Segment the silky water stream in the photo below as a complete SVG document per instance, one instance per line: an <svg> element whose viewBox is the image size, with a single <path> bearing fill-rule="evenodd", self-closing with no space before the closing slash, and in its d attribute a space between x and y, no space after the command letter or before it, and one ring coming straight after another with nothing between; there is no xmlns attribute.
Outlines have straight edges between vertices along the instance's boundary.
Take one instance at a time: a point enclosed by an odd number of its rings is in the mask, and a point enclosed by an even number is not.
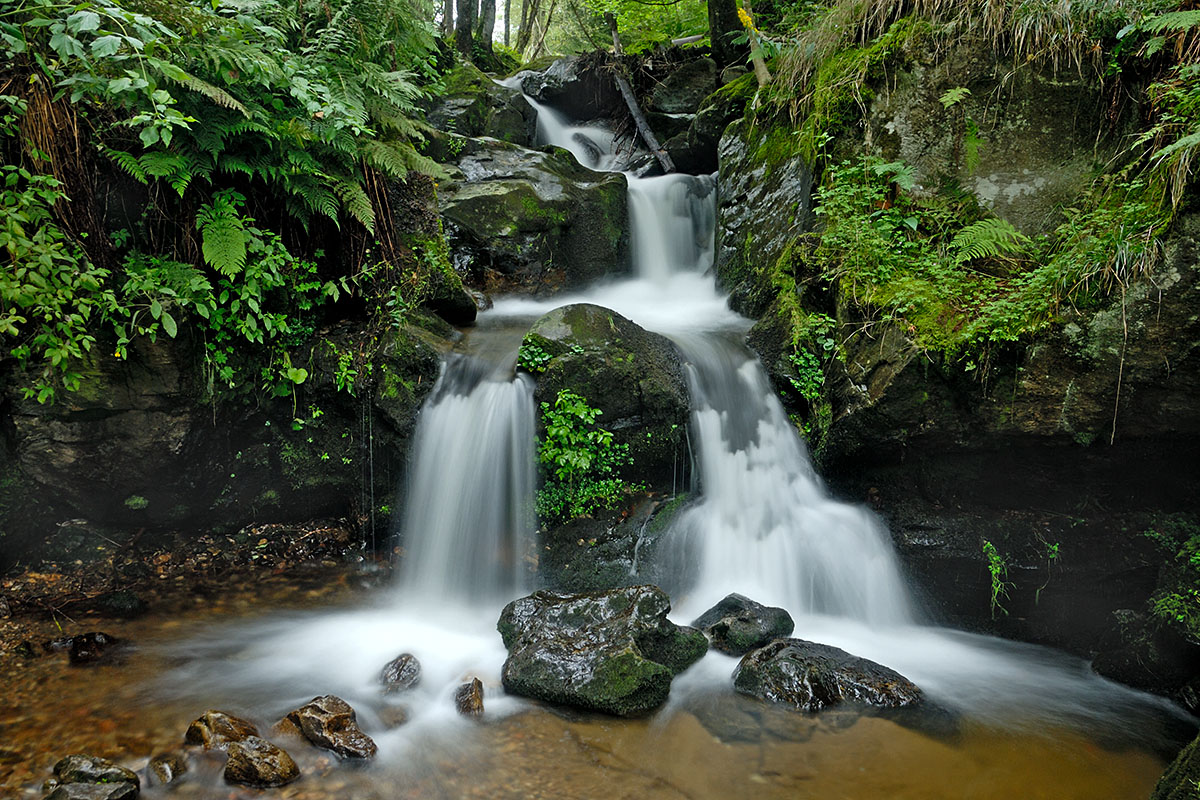
<svg viewBox="0 0 1200 800"><path fill-rule="evenodd" d="M749 322L730 311L710 275L716 182L707 176L628 176L634 273L568 298L500 298L443 366L442 376L420 415L400 534L405 551L394 587L349 606L313 612L288 611L222 624L142 650L114 690L164 729L214 706L253 719L265 730L284 713L318 694L337 694L352 704L380 751L368 766L338 765L320 751L293 752L306 776L275 792L284 797L693 798L1031 798L1096 800L1146 797L1164 765L1159 753L1186 723L1169 703L1102 680L1081 661L1049 650L930 626L909 597L886 531L870 511L832 499L813 470L802 441L775 398L762 369L741 343ZM796 636L830 644L893 667L923 687L936 711L898 717L837 710L811 716L774 708L734 695L729 680L736 660L713 652L675 680L669 704L648 720L623 720L553 710L505 696L498 680L505 653L494 625L504 602L528 591L526 562L534 543L534 409L529 378L514 376L516 348L529 323L553 307L580 300L603 305L675 340L686 358L693 408L690 433L697 500L678 518L659 553L676 605L675 619L684 624L731 591L789 609L796 621ZM622 159L603 129L567 124L548 109L538 109L543 141L566 146L592 168L619 169ZM405 650L422 661L422 682L401 700L381 695L376 678L382 665ZM169 794L202 799L257 794L224 786L217 768L201 769ZM483 721L460 719L453 710L453 688L473 675L487 686ZM388 727L401 703L406 724ZM130 690L129 675L145 677L146 685Z"/></svg>

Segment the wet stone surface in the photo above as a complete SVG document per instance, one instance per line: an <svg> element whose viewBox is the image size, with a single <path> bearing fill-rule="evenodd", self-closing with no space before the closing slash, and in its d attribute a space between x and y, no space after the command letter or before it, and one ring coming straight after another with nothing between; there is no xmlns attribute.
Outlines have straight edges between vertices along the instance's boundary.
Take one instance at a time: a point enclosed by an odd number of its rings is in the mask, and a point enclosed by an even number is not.
<svg viewBox="0 0 1200 800"><path fill-rule="evenodd" d="M261 788L278 787L300 778L300 771L295 762L287 752L270 742L255 736L250 736L241 741L230 743L228 747L228 759L224 772L224 776L227 782Z"/></svg>
<svg viewBox="0 0 1200 800"><path fill-rule="evenodd" d="M373 739L359 728L355 711L347 702L337 696L326 695L318 697L287 715L287 719L297 726L304 738L318 747L332 751L344 758L355 759L371 759L377 754L377 746Z"/></svg>

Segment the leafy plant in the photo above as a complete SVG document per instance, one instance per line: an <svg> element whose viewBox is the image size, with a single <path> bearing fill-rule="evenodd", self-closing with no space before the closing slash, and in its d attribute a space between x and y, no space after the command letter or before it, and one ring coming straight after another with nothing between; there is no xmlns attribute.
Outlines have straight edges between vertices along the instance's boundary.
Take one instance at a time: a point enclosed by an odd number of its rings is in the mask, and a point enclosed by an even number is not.
<svg viewBox="0 0 1200 800"><path fill-rule="evenodd" d="M538 374L545 371L547 365L552 359L551 354L541 347L536 340L526 337L522 342L518 351L518 367L533 374Z"/></svg>
<svg viewBox="0 0 1200 800"><path fill-rule="evenodd" d="M599 510L615 508L628 494L638 488L622 479L618 473L619 468L630 463L627 445L614 444L612 433L597 426L595 421L603 412L590 406L584 398L568 390L560 390L553 404L541 402L541 411L545 425L545 432L539 443L538 456L543 482L537 496L538 512L543 521L551 524L594 513Z"/></svg>
<svg viewBox="0 0 1200 800"><path fill-rule="evenodd" d="M990 606L992 618L995 619L997 611L1007 616L1007 611L1003 606L1001 601L1007 599L1009 590L1013 585L1007 581L1008 564L1007 560L990 541L983 539L982 548L990 578Z"/></svg>
<svg viewBox="0 0 1200 800"><path fill-rule="evenodd" d="M987 218L965 226L954 235L949 244L949 249L953 254L954 264L960 265L979 259L1017 257L1030 253L1032 241L1006 220L999 218Z"/></svg>

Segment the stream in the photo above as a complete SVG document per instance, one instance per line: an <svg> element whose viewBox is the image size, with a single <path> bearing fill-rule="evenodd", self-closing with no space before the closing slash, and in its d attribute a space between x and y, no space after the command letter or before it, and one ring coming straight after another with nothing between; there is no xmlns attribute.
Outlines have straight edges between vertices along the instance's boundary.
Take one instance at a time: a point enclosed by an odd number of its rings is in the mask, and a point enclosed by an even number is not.
<svg viewBox="0 0 1200 800"><path fill-rule="evenodd" d="M399 539L405 549L392 588L311 601L317 609L279 609L282 593L233 610L197 610L190 621L157 616L124 625L141 645L121 667L99 668L68 690L40 664L19 678L51 704L43 725L75 708L147 733L135 740L103 739L91 745L136 767L155 749L176 746L188 722L210 707L254 720L263 729L317 694L337 694L353 705L380 754L367 766L340 765L323 751L290 748L305 777L264 796L362 798L724 798L1004 798L1146 798L1166 763L1162 757L1189 724L1173 704L1102 679L1084 662L1048 649L935 627L910 595L885 526L870 510L838 501L828 493L757 361L741 342L751 322L731 311L710 274L718 187L713 176L636 177L628 172L633 275L554 299L498 298L450 356L419 420ZM788 610L796 621L795 636L840 647L898 670L926 691L930 708L901 715L842 710L802 715L735 695L729 679L737 660L713 651L675 681L668 704L648 720L624 720L548 707L505 695L498 678L506 653L494 624L504 603L531 590L528 565L536 549L533 383L513 373L521 335L538 316L573 301L599 304L675 341L685 357L691 396L691 487L699 498L678 517L658 553L677 622L685 625L731 591ZM566 147L587 167L619 171L626 162L606 130L570 123L539 107L540 140ZM261 795L224 784L217 765L200 764L179 787L144 789L147 797L223 798ZM413 652L422 664L422 683L402 696L382 696L377 680L381 666L401 652ZM481 722L458 717L451 700L455 687L475 675L485 682L485 714Z"/></svg>

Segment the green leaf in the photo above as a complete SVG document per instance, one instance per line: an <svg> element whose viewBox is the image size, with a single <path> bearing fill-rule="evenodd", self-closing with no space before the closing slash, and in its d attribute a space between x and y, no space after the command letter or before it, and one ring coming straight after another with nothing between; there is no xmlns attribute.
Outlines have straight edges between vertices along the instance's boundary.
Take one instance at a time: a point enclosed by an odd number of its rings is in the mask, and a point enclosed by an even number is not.
<svg viewBox="0 0 1200 800"><path fill-rule="evenodd" d="M161 304L157 299L151 300L150 309L150 313L153 319L159 319L163 312Z"/></svg>
<svg viewBox="0 0 1200 800"><path fill-rule="evenodd" d="M111 35L96 38L91 44L91 50L92 54L98 57L106 57L114 54L119 50L122 40L119 36Z"/></svg>
<svg viewBox="0 0 1200 800"><path fill-rule="evenodd" d="M292 367L287 368L287 377L295 384L303 384L308 376L308 372L305 368Z"/></svg>
<svg viewBox="0 0 1200 800"><path fill-rule="evenodd" d="M175 338L177 334L177 324L171 315L167 312L163 311L160 321L165 331L170 338Z"/></svg>
<svg viewBox="0 0 1200 800"><path fill-rule="evenodd" d="M67 28L74 33L78 33L97 30L99 28L101 20L99 15L95 12L86 10L82 10L74 13L67 17Z"/></svg>

